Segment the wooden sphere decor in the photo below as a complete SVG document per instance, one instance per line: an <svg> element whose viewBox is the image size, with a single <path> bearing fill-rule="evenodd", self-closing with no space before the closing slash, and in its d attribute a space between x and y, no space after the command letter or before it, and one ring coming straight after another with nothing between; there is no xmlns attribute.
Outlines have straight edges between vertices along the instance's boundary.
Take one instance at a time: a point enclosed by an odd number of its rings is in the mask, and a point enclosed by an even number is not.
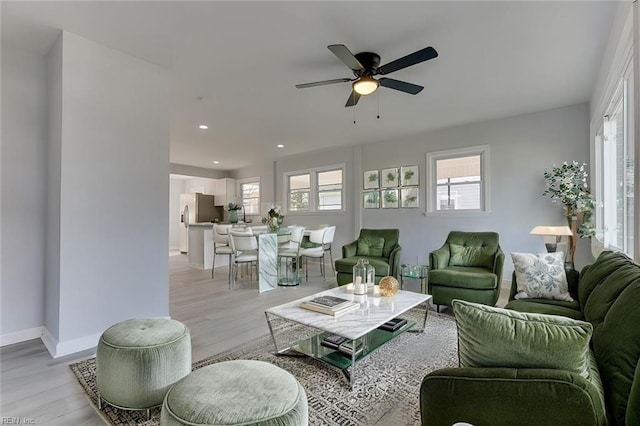
<svg viewBox="0 0 640 426"><path fill-rule="evenodd" d="M399 289L399 283L397 279L391 276L385 276L380 280L379 285L379 291L382 296L387 297L395 295Z"/></svg>

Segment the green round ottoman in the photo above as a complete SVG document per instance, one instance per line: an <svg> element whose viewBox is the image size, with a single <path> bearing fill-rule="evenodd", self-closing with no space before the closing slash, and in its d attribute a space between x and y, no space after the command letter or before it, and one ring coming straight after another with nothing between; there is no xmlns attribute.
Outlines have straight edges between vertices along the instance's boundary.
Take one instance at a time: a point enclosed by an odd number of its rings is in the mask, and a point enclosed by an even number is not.
<svg viewBox="0 0 640 426"><path fill-rule="evenodd" d="M191 369L191 344L189 331L185 325L175 320L160 318L129 319L112 326L103 333L98 343L96 357L96 377L99 409L103 401L117 408L132 410L147 410L148 417L150 408L161 405L166 394L172 385L190 373Z"/></svg>
<svg viewBox="0 0 640 426"><path fill-rule="evenodd" d="M306 393L294 376L279 367L265 362L249 360L237 360L217 363L194 371L171 388L165 398L162 408L160 426L195 425L249 425L272 426L306 426L308 422L308 411Z"/></svg>

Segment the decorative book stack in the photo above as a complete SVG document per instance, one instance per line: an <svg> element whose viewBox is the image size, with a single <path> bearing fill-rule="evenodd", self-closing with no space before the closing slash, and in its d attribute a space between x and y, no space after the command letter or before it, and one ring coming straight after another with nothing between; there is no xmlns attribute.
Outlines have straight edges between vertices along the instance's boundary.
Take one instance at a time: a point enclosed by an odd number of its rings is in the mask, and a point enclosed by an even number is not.
<svg viewBox="0 0 640 426"><path fill-rule="evenodd" d="M353 348L354 342L344 337L337 335L332 334L328 334L321 340L321 345L333 349L335 349L347 355L351 356ZM356 356L360 355L363 349L361 341L356 344Z"/></svg>
<svg viewBox="0 0 640 426"><path fill-rule="evenodd" d="M378 327L378 329L394 332L401 328L406 324L407 324L407 320L399 317L391 320L385 323Z"/></svg>
<svg viewBox="0 0 640 426"><path fill-rule="evenodd" d="M361 305L359 303L353 302L346 299L334 296L325 295L307 301L303 301L299 306L302 308L329 315L336 316L358 309Z"/></svg>

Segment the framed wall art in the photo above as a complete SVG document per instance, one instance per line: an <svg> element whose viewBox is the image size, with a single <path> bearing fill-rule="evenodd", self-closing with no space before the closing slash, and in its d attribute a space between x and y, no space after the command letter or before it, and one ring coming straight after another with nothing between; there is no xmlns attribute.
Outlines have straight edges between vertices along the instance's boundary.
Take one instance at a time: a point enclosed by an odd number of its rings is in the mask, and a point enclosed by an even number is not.
<svg viewBox="0 0 640 426"><path fill-rule="evenodd" d="M419 168L416 164L415 166L405 166L401 167L400 174L401 186L419 186Z"/></svg>
<svg viewBox="0 0 640 426"><path fill-rule="evenodd" d="M404 208L419 208L419 187L413 187L411 188L404 188L400 189L401 205Z"/></svg>
<svg viewBox="0 0 640 426"><path fill-rule="evenodd" d="M382 169L381 175L381 180L382 184L381 187L385 188L394 187L398 187L399 183L398 168L389 168L387 169Z"/></svg>
<svg viewBox="0 0 640 426"><path fill-rule="evenodd" d="M363 185L364 189L376 189L380 187L380 174L379 170L370 170L364 172L363 179L364 184Z"/></svg>
<svg viewBox="0 0 640 426"><path fill-rule="evenodd" d="M399 204L398 189L386 189L381 191L381 198L382 208L398 208Z"/></svg>
<svg viewBox="0 0 640 426"><path fill-rule="evenodd" d="M372 190L368 191L363 191L363 209L376 209L380 208L380 192L377 190Z"/></svg>

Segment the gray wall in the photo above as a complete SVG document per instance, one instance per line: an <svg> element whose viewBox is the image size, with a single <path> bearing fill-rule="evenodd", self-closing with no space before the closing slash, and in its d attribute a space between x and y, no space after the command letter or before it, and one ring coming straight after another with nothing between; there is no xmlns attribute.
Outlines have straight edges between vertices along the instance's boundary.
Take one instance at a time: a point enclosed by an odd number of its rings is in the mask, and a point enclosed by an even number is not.
<svg viewBox="0 0 640 426"><path fill-rule="evenodd" d="M1 260L0 296L2 316L0 336L41 327L44 322L44 284L47 156L45 147L47 115L46 94L46 65L44 56L11 48L2 44L2 88L1 183ZM35 329L35 334L29 337L36 337L39 332Z"/></svg>
<svg viewBox="0 0 640 426"><path fill-rule="evenodd" d="M509 252L545 252L542 237L528 234L535 225L566 225L561 207L542 195L544 188L543 170L563 161L589 162L589 116L588 103L547 111L455 127L427 133L410 138L367 146L362 149L362 169L366 170L418 164L420 168L420 209L363 210L363 227L396 227L400 229L403 262L415 262L417 258L441 246L450 230L477 231L495 231L500 233L501 245L507 256L505 278L509 279L512 268ZM430 152L481 145L490 145L490 187L491 213L466 214L448 217L424 215L426 194L426 154ZM587 240L581 240L576 252L576 264L579 268L592 260ZM358 177L358 187L362 186L362 178Z"/></svg>
<svg viewBox="0 0 640 426"><path fill-rule="evenodd" d="M343 163L347 164L345 180L346 213L297 214L287 213L285 224L301 224L309 227L322 223L330 223L338 226L334 247L334 257L340 257L340 247L354 238L361 228L400 228L402 251L401 261L408 263L426 261L429 252L441 246L450 230L484 231L488 230L500 233L502 246L507 255L505 266L505 279L510 279L512 268L509 252L545 252L542 237L528 234L535 225L562 225L566 223L561 207L542 195L544 188L543 170L563 161L589 162L589 115L588 104L581 104L552 110L449 128L382 143L332 149L278 159L274 164L267 162L235 171L232 175L237 179L262 175L262 201L271 201L268 197L273 193L277 202L283 202L283 173L315 167ZM480 145L490 146L490 187L491 211L487 213L467 213L448 216L426 215L426 153ZM420 170L420 209L362 209L362 171L402 166L418 165ZM576 251L576 264L578 268L592 261L588 240L581 240Z"/></svg>

